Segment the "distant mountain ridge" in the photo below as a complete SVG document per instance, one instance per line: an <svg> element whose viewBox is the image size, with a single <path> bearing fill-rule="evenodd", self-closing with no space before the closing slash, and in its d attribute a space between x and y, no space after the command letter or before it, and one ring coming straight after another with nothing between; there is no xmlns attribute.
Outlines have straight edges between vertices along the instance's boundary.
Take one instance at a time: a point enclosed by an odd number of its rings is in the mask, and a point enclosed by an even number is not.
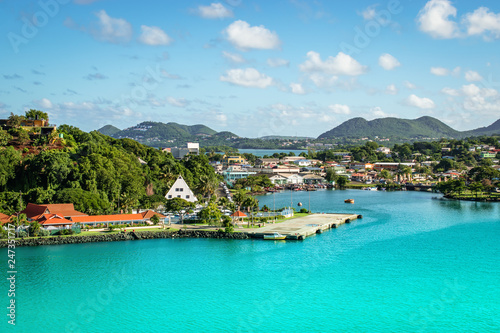
<svg viewBox="0 0 500 333"><path fill-rule="evenodd" d="M369 121L363 118L353 118L326 132L320 135L317 139L350 138L373 137L377 136L382 137L415 138L440 138L444 137L449 138L460 138L470 136L491 135L500 133L500 119L488 127L484 127L469 131L458 131L454 129L435 118L428 116L424 116L413 120L390 117L376 119Z"/></svg>
<svg viewBox="0 0 500 333"><path fill-rule="evenodd" d="M120 130L111 125L107 125L97 130L104 134L117 138L130 138L149 145L164 144L168 142L175 143L175 145L181 145L186 142L191 141L200 141L204 138L211 138L216 141L222 141L229 138L238 136L230 132L218 132L202 124L190 125L185 125L172 122L167 123L146 121L123 130Z"/></svg>

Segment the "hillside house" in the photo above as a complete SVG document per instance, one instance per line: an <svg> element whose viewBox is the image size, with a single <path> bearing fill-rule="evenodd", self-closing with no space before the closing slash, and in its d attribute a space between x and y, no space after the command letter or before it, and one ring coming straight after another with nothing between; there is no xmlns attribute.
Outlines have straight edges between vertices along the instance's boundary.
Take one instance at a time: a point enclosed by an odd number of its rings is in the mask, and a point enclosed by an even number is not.
<svg viewBox="0 0 500 333"><path fill-rule="evenodd" d="M175 197L184 199L187 201L192 202L196 202L198 201L196 197L187 184L181 175L179 175L177 179L172 186L165 196L166 200L171 199L175 198Z"/></svg>

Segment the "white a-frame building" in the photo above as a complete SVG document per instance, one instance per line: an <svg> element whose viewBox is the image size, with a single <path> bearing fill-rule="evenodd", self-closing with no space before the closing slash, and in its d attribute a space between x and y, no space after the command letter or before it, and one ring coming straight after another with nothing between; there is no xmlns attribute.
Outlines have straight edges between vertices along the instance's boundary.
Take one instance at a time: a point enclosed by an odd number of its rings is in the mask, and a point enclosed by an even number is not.
<svg viewBox="0 0 500 333"><path fill-rule="evenodd" d="M187 201L192 202L196 202L197 200L196 196L194 194L189 187L183 178L179 174L179 176L172 186L168 192L165 197L167 199L172 199L176 197L184 199Z"/></svg>

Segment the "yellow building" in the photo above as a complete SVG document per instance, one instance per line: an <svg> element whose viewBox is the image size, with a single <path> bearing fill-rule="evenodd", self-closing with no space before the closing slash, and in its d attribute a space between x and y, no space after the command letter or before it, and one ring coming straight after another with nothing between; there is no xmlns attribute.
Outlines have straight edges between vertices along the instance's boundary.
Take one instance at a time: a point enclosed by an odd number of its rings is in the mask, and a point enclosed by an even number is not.
<svg viewBox="0 0 500 333"><path fill-rule="evenodd" d="M224 155L222 161L224 165L229 166L227 165L238 164L245 164L247 163L245 159L241 156L237 155Z"/></svg>

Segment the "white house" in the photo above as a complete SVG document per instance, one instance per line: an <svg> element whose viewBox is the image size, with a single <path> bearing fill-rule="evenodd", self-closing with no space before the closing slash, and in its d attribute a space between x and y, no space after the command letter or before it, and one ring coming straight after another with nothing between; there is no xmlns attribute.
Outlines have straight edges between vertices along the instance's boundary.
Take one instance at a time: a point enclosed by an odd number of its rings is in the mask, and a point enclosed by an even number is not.
<svg viewBox="0 0 500 333"><path fill-rule="evenodd" d="M197 200L196 196L193 193L183 178L179 174L179 176L172 186L168 192L165 197L167 199L172 199L176 197L184 199L187 201L192 202L196 202Z"/></svg>
<svg viewBox="0 0 500 333"><path fill-rule="evenodd" d="M297 165L302 167L306 167L311 165L311 161L307 159L299 159L301 160L297 160L292 163L296 164L297 164Z"/></svg>
<svg viewBox="0 0 500 333"><path fill-rule="evenodd" d="M283 176L287 178L287 183L290 184L302 184L303 182L303 177L297 174L289 174L283 173L285 174L280 174Z"/></svg>

